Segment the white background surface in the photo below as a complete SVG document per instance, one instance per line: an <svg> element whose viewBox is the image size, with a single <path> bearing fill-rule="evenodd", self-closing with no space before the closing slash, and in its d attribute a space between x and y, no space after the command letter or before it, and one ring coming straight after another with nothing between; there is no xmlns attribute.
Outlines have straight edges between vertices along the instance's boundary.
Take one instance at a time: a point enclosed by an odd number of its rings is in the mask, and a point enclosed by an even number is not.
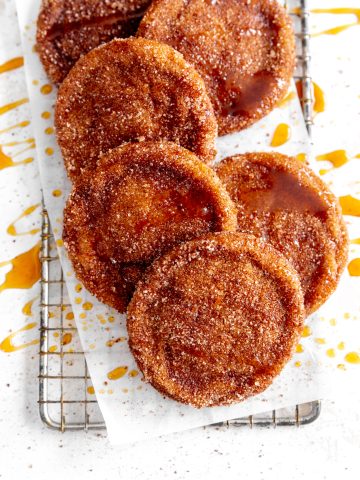
<svg viewBox="0 0 360 480"><path fill-rule="evenodd" d="M230 478L273 479L292 478L357 479L360 475L359 449L360 445L360 416L358 412L359 396L355 389L339 387L336 401L323 401L323 411L319 420L312 425L299 428L280 428L273 430L238 428L225 429L205 428L121 448L110 447L104 434L88 433L68 433L64 435L50 431L42 426L38 417L37 400L38 347L34 346L11 354L0 353L0 476L5 479L26 478L79 478L96 478L109 479L114 476L121 479L184 478ZM315 153L322 153L340 148L349 149L353 153L360 153L359 115L360 109L360 82L358 53L348 47L360 44L360 27L354 27L338 35L316 37L313 42L313 78L324 89L326 97L326 111L315 118ZM6 235L7 226L26 208L40 201L40 191L36 163L0 170L0 188L1 200L0 229L1 233L0 262L7 260L31 248L39 239L35 236L11 237ZM40 292L36 284L31 290L7 290L0 293L0 341L10 332L22 327L25 321L36 321L37 309L33 309L34 319L25 318L21 311L24 304ZM12 1L0 0L1 27L0 64L21 54ZM0 106L27 96L22 69L0 75ZM27 104L0 117L0 130L18 122L31 119ZM319 0L309 2L319 8L334 6L360 6L358 2ZM327 28L354 21L352 17L341 18L337 15L320 19ZM20 224L24 231L40 224L39 210ZM37 330L32 330L19 339L20 343L37 338ZM22 134L24 138L31 135L31 130ZM352 94L355 86L359 90L356 96ZM319 23L318 15L314 15L314 20ZM11 141L10 133L6 140Z"/></svg>

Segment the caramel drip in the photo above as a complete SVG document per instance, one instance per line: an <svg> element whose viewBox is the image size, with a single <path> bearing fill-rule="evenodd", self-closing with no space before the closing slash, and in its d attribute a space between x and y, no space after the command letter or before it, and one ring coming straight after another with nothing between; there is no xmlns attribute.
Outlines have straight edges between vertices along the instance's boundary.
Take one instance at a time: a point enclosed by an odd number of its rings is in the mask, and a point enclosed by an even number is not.
<svg viewBox="0 0 360 480"><path fill-rule="evenodd" d="M26 303L22 309L22 313L27 316L33 316L32 309L33 304L37 297L33 298L33 299Z"/></svg>
<svg viewBox="0 0 360 480"><path fill-rule="evenodd" d="M310 327L306 325L307 326L304 326L302 333L302 337L309 337L312 333L312 331Z"/></svg>
<svg viewBox="0 0 360 480"><path fill-rule="evenodd" d="M305 153L300 153L296 155L297 160L301 161L301 162L306 164L307 162L307 154Z"/></svg>
<svg viewBox="0 0 360 480"><path fill-rule="evenodd" d="M348 352L350 353L346 354L345 359L348 363L355 364L360 364L360 355L356 352Z"/></svg>
<svg viewBox="0 0 360 480"><path fill-rule="evenodd" d="M329 152L325 154L319 155L316 158L317 161L326 161L330 162L333 166L333 168L338 168L342 166L348 162L349 160L345 150L337 150L335 151ZM327 172L331 170L329 170L324 171Z"/></svg>
<svg viewBox="0 0 360 480"><path fill-rule="evenodd" d="M24 98L19 100L0 107L0 115L2 115L24 104L29 102L29 100L28 98Z"/></svg>
<svg viewBox="0 0 360 480"><path fill-rule="evenodd" d="M323 112L325 109L325 98L323 90L322 90L318 84L312 81L312 98L313 102L312 105L312 109L314 113L315 114ZM299 98L303 98L303 92L302 83L301 79L296 82L296 86Z"/></svg>
<svg viewBox="0 0 360 480"><path fill-rule="evenodd" d="M280 123L277 127L275 131L271 142L271 146L276 147L280 146L284 144L290 139L291 133L291 129L289 125L284 123Z"/></svg>
<svg viewBox="0 0 360 480"><path fill-rule="evenodd" d="M359 217L360 215L360 200L350 195L345 195L347 196L343 196L339 197L339 201L342 208L342 213L345 215L355 216Z"/></svg>
<svg viewBox="0 0 360 480"><path fill-rule="evenodd" d="M336 356L335 350L332 348L331 348L327 350L326 353L328 357L333 358Z"/></svg>
<svg viewBox="0 0 360 480"><path fill-rule="evenodd" d="M118 338L110 340L106 342L106 346L111 347L115 344L117 344L117 343L126 341L126 337L118 337Z"/></svg>
<svg viewBox="0 0 360 480"><path fill-rule="evenodd" d="M348 271L351 276L360 276L360 258L354 258L348 265Z"/></svg>
<svg viewBox="0 0 360 480"><path fill-rule="evenodd" d="M290 92L278 103L277 107L279 108L283 108L287 107L288 103L297 96L295 92Z"/></svg>
<svg viewBox="0 0 360 480"><path fill-rule="evenodd" d="M15 167L21 165L31 163L34 159L33 157L29 157L21 161L16 162L12 159L19 155L29 150L34 148L34 145L30 145L30 146L25 149L24 149L12 156L12 157L4 153L4 152L1 145L0 148L0 170L7 168Z"/></svg>
<svg viewBox="0 0 360 480"><path fill-rule="evenodd" d="M12 267L10 271L6 274L5 281L0 286L0 292L7 289L24 289L31 288L40 278L40 274L41 272L39 256L40 248L40 243L37 243L32 249L8 261L0 263L0 267L11 265Z"/></svg>
<svg viewBox="0 0 360 480"><path fill-rule="evenodd" d="M29 207L18 217L10 224L7 230L7 233L12 236L22 236L27 235L29 234L34 235L40 231L40 229L34 229L24 232L17 232L16 226L15 225L18 221L27 216L28 216L34 212L40 205L41 204L36 204L34 205Z"/></svg>
<svg viewBox="0 0 360 480"><path fill-rule="evenodd" d="M0 170L7 168L29 163L33 161L33 158L26 158L24 161L14 162L14 158L26 152L35 148L35 142L34 138L30 138L22 141L16 141L5 143L0 146ZM12 147L22 145L27 143L28 147L17 152L11 156L7 155L3 150L3 147Z"/></svg>
<svg viewBox="0 0 360 480"><path fill-rule="evenodd" d="M35 145L35 139L33 138L29 138L21 141L15 141L4 143L1 145L4 147L10 147L22 145L26 144L30 144L34 149Z"/></svg>
<svg viewBox="0 0 360 480"><path fill-rule="evenodd" d="M313 109L314 113L320 113L324 111L325 109L325 99L323 90L321 89L317 83L313 82L312 81L313 93L314 98Z"/></svg>
<svg viewBox="0 0 360 480"><path fill-rule="evenodd" d="M116 368L107 374L108 379L113 380L117 380L124 376L127 372L128 371L128 367L126 366L121 366Z"/></svg>
<svg viewBox="0 0 360 480"><path fill-rule="evenodd" d="M71 342L73 338L71 333L68 332L64 334L62 338L62 345L67 345Z"/></svg>
<svg viewBox="0 0 360 480"><path fill-rule="evenodd" d="M24 65L24 61L23 57L16 57L0 65L0 74L22 67Z"/></svg>
<svg viewBox="0 0 360 480"><path fill-rule="evenodd" d="M141 19L144 15L146 9L142 9L138 11L133 13L128 13L125 15L122 13L117 13L103 17L92 18L90 19L84 19L84 18L80 21L76 21L65 24L60 25L56 24L50 29L46 36L47 40L53 40L59 36L63 36L70 32L84 28L84 27L113 25L120 22L127 22L131 20Z"/></svg>
<svg viewBox="0 0 360 480"><path fill-rule="evenodd" d="M30 125L30 121L24 121L6 128L2 130L0 130L0 134L2 134L10 131L14 129L27 127L28 126Z"/></svg>
<svg viewBox="0 0 360 480"><path fill-rule="evenodd" d="M326 34L327 35L334 35L346 30L353 26L360 25L360 8L321 8L319 9L315 9L311 10L311 13L320 14L345 14L349 15L351 14L356 16L356 22L351 23L342 25L335 27L314 34L311 36L318 36Z"/></svg>
<svg viewBox="0 0 360 480"><path fill-rule="evenodd" d="M52 85L48 84L43 85L40 89L40 91L43 95L47 95L50 94L53 90L53 89Z"/></svg>
<svg viewBox="0 0 360 480"><path fill-rule="evenodd" d="M21 350L30 346L35 345L39 343L39 339L35 339L30 342L19 345L14 345L13 343L13 339L20 333L25 331L30 330L36 327L37 323L30 323L15 332L12 333L3 340L0 344L0 350L1 350L6 353L9 353Z"/></svg>

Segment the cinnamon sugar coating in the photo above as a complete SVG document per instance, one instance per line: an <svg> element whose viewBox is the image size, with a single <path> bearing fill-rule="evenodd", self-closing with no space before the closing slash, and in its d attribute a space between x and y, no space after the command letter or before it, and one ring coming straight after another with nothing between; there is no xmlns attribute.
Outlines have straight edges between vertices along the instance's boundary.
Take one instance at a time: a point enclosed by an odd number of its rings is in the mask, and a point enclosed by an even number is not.
<svg viewBox="0 0 360 480"><path fill-rule="evenodd" d="M340 207L336 198L321 179L316 176L312 170L296 159L274 153L249 153L227 158L216 166L216 172L226 187L238 210L238 219L239 231L250 233L263 238L284 255L292 264L299 274L304 295L305 306L307 314L314 312L322 305L335 289L347 262L348 238Z"/></svg>
<svg viewBox="0 0 360 480"><path fill-rule="evenodd" d="M56 107L55 121L58 139L64 158L66 168L71 179L96 167L98 157L110 150L125 143L147 140L164 140L173 141L193 152L204 162L210 162L215 156L214 142L217 134L217 126L212 107L202 80L193 67L186 63L181 54L170 47L156 42L139 38L115 40L92 51L80 59L60 87Z"/></svg>
<svg viewBox="0 0 360 480"><path fill-rule="evenodd" d="M147 0L43 0L37 24L37 46L43 66L51 80L57 84L61 83L77 60L94 48L115 38L124 38L135 34L142 16L151 2Z"/></svg>
<svg viewBox="0 0 360 480"><path fill-rule="evenodd" d="M64 228L63 239L77 276L92 294L96 295L99 299L122 312L126 309L136 284L146 267L158 256L179 243L210 232L236 230L236 210L227 192L213 171L190 152L170 142L142 142L126 145L113 150L101 158L99 168L89 176L80 177L75 184L64 211Z"/></svg>
<svg viewBox="0 0 360 480"><path fill-rule="evenodd" d="M300 282L294 269L276 250L261 240L249 235L228 232L214 234L182 244L154 262L138 285L128 309L127 324L130 348L146 380L160 392L178 401L198 407L225 405L241 401L266 389L290 358L302 330L304 310Z"/></svg>
<svg viewBox="0 0 360 480"><path fill-rule="evenodd" d="M295 63L295 43L291 20L277 0L154 0L140 24L137 35L167 43L182 53L187 61L194 65L204 80L214 107L221 135L244 129L270 112L286 93L292 76Z"/></svg>

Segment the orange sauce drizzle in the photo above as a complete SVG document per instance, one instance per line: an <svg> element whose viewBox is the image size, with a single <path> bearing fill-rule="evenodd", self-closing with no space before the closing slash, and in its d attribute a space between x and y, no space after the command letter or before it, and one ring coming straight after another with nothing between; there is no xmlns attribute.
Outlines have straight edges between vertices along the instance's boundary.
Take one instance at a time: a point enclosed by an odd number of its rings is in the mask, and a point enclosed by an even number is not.
<svg viewBox="0 0 360 480"><path fill-rule="evenodd" d="M7 230L7 233L12 236L22 236L27 235L29 234L34 235L40 231L40 229L33 229L26 232L20 232L22 233L17 232L16 226L15 225L18 221L27 216L31 215L40 205L41 204L36 204L34 205L29 207L18 217L10 224Z"/></svg>
<svg viewBox="0 0 360 480"><path fill-rule="evenodd" d="M280 123L276 128L271 142L271 146L276 147L280 146L286 143L289 139L291 135L291 130L289 125L284 123Z"/></svg>
<svg viewBox="0 0 360 480"><path fill-rule="evenodd" d="M9 289L27 289L32 287L40 278L40 270L41 272L39 256L40 248L40 243L38 243L28 251L8 261L0 263L0 267L8 265L12 266L11 270L6 274L5 281L0 286L0 292Z"/></svg>
<svg viewBox="0 0 360 480"><path fill-rule="evenodd" d="M312 98L313 100L312 107L314 114L320 113L324 111L325 109L325 98L323 90L322 90L318 84L313 81L312 82ZM296 82L296 86L299 98L303 98L302 83L302 82L303 81L299 80Z"/></svg>
<svg viewBox="0 0 360 480"><path fill-rule="evenodd" d="M35 146L35 139L34 138L30 138L20 141L16 141L4 143L1 145L5 147L10 147L17 146L25 144L29 144L33 146L32 148L36 147Z"/></svg>
<svg viewBox="0 0 360 480"><path fill-rule="evenodd" d="M345 359L348 363L355 364L360 364L360 356L358 353L354 352L348 352L350 353L346 354Z"/></svg>
<svg viewBox="0 0 360 480"><path fill-rule="evenodd" d="M26 303L22 309L22 313L27 316L33 316L32 309L33 304L37 297L33 298L33 299Z"/></svg>
<svg viewBox="0 0 360 480"><path fill-rule="evenodd" d="M73 338L71 333L68 332L64 334L62 338L62 343L63 345L67 345L67 344L71 343L72 339Z"/></svg>
<svg viewBox="0 0 360 480"><path fill-rule="evenodd" d="M360 25L360 8L320 8L311 10L311 13L320 14L351 14L356 16L356 22L351 23L342 25L335 27L313 34L313 36L318 36L326 34L327 35L334 35L346 30L353 26Z"/></svg>
<svg viewBox="0 0 360 480"><path fill-rule="evenodd" d="M335 350L332 348L328 349L326 352L327 356L331 357L329 358L334 358L336 355Z"/></svg>
<svg viewBox="0 0 360 480"><path fill-rule="evenodd" d="M348 271L351 277L352 276L360 276L360 258L354 258L348 265Z"/></svg>
<svg viewBox="0 0 360 480"><path fill-rule="evenodd" d="M117 343L126 341L126 337L120 337L115 339L109 340L106 342L106 346L111 347L115 344Z"/></svg>
<svg viewBox="0 0 360 480"><path fill-rule="evenodd" d="M357 238L352 240L351 239L350 244L360 244L360 238Z"/></svg>
<svg viewBox="0 0 360 480"><path fill-rule="evenodd" d="M16 57L0 65L0 74L19 68L23 66L24 64L24 58L22 57Z"/></svg>
<svg viewBox="0 0 360 480"><path fill-rule="evenodd" d="M117 380L121 378L127 373L128 369L128 367L126 366L121 366L116 368L107 374L107 378L110 380Z"/></svg>
<svg viewBox="0 0 360 480"><path fill-rule="evenodd" d="M40 89L40 90L42 94L47 95L51 93L53 89L53 88L50 84L47 84L43 85Z"/></svg>
<svg viewBox="0 0 360 480"><path fill-rule="evenodd" d="M14 345L13 343L13 339L20 333L25 331L30 330L36 327L37 323L30 323L15 332L12 333L3 340L0 344L0 350L1 350L6 353L9 353L17 351L39 343L39 339L34 339L33 341L19 345Z"/></svg>
<svg viewBox="0 0 360 480"><path fill-rule="evenodd" d="M312 331L310 327L306 325L307 326L304 326L302 333L302 337L309 337L312 333Z"/></svg>
<svg viewBox="0 0 360 480"><path fill-rule="evenodd" d="M12 126L6 128L2 130L0 130L0 134L5 133L17 128L22 128L26 127L30 125L30 121L24 121L22 122L21 122Z"/></svg>
<svg viewBox="0 0 360 480"><path fill-rule="evenodd" d="M300 153L296 155L296 158L303 163L307 163L307 154L305 153Z"/></svg>
<svg viewBox="0 0 360 480"><path fill-rule="evenodd" d="M0 115L2 115L13 109L17 108L17 107L29 102L29 100L28 98L24 98L19 100L0 107Z"/></svg>
<svg viewBox="0 0 360 480"><path fill-rule="evenodd" d="M14 162L11 157L8 156L4 154L0 147L0 170L7 168L14 167L21 165L27 164L33 162L34 159L31 157L25 159L25 160L17 162Z"/></svg>
<svg viewBox="0 0 360 480"><path fill-rule="evenodd" d="M342 166L348 162L349 160L345 150L334 150L336 151L329 152L325 154L319 155L316 158L317 161L327 161L331 163L333 167L334 168L338 168ZM329 170L325 170L321 173L326 173L333 169L327 169Z"/></svg>
<svg viewBox="0 0 360 480"><path fill-rule="evenodd" d="M320 113L324 111L325 109L325 99L323 90L319 87L319 85L312 81L314 100L313 107L313 111L316 113Z"/></svg>
<svg viewBox="0 0 360 480"><path fill-rule="evenodd" d="M14 142L6 143L0 146L0 170L7 168L18 166L18 165L31 163L34 158L30 157L16 163L13 159L23 153L27 151L35 148L35 142L32 138L24 141L18 142ZM11 156L7 155L3 150L4 145L7 147L19 145L24 143L29 144L29 146L17 152Z"/></svg>
<svg viewBox="0 0 360 480"><path fill-rule="evenodd" d="M95 394L95 391L93 386L89 386L88 388L87 386L87 393L91 395Z"/></svg>
<svg viewBox="0 0 360 480"><path fill-rule="evenodd" d="M360 200L350 195L345 195L347 196L343 196L339 197L339 201L342 208L342 213L345 215L355 216L359 217L360 215Z"/></svg>
<svg viewBox="0 0 360 480"><path fill-rule="evenodd" d="M289 102L296 97L296 93L294 92L290 92L278 103L277 107L279 108L283 108L286 107Z"/></svg>

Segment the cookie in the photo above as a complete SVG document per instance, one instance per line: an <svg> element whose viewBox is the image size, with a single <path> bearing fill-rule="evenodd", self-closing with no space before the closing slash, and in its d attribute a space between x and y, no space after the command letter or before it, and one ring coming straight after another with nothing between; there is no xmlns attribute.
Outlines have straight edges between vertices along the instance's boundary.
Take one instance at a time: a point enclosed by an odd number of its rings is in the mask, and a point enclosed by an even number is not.
<svg viewBox="0 0 360 480"><path fill-rule="evenodd" d="M126 308L137 282L148 265L157 257L177 244L210 232L236 230L236 210L227 192L213 171L190 152L171 142L140 142L126 145L113 150L102 158L98 169L89 176L83 176L75 184L65 209L63 239L77 276L91 293L105 303L123 312Z"/></svg>
<svg viewBox="0 0 360 480"><path fill-rule="evenodd" d="M61 148L68 173L71 179L96 167L98 158L111 149L128 142L165 140L177 143L196 154L203 162L211 162L215 154L214 142L217 134L217 125L203 81L193 67L186 63L181 54L170 47L151 40L133 38L121 40L115 40L92 51L80 59L60 87L56 105L55 121L58 141Z"/></svg>
<svg viewBox="0 0 360 480"><path fill-rule="evenodd" d="M307 314L314 312L322 305L335 289L347 260L348 240L338 201L322 180L316 176L312 170L296 159L275 152L271 153L249 153L227 158L216 166L216 172L226 187L238 210L238 225L239 231L253 234L266 240L290 261L299 274L304 294L305 306Z"/></svg>
<svg viewBox="0 0 360 480"><path fill-rule="evenodd" d="M141 19L151 1L147 0L43 0L37 23L37 48L42 63L50 79L56 84L60 84L79 58L98 46L108 42L115 38L125 38L135 34Z"/></svg>
<svg viewBox="0 0 360 480"><path fill-rule="evenodd" d="M130 348L146 381L150 382L159 392L171 398L198 408L229 404L241 401L266 389L291 357L302 330L304 309L302 292L297 274L290 264L269 245L261 240L249 235L225 232L214 234L182 244L154 262L143 279L139 283L128 309L127 324Z"/></svg>
<svg viewBox="0 0 360 480"><path fill-rule="evenodd" d="M286 94L293 73L295 62L295 40L290 18L277 0L154 0L140 24L137 35L168 44L182 53L187 61L193 64L204 80L218 121L220 136L246 128L269 113Z"/></svg>

